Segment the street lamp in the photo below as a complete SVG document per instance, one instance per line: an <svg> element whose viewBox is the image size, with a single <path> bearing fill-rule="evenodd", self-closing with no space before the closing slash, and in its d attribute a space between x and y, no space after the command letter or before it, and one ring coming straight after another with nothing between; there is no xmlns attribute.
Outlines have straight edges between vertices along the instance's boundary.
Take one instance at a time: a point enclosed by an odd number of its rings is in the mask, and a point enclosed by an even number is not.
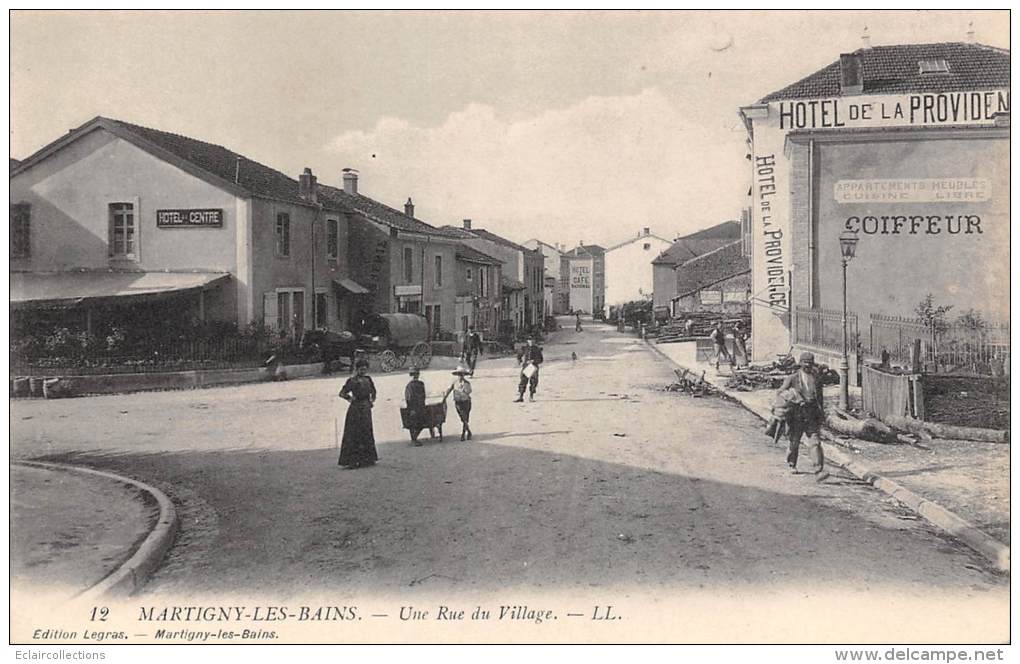
<svg viewBox="0 0 1020 664"><path fill-rule="evenodd" d="M843 351L839 369L840 381L839 407L845 412L849 409L849 395L848 391L849 369L847 322L847 264L854 258L858 241L857 232L848 230L841 233L839 238L842 262L843 307L842 312L842 339Z"/></svg>

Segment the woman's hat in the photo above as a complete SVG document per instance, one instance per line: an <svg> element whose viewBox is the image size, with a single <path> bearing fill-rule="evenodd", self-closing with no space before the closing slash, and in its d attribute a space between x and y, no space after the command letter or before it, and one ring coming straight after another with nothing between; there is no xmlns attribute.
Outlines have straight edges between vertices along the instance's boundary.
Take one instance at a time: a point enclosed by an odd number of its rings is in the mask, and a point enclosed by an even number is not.
<svg viewBox="0 0 1020 664"><path fill-rule="evenodd" d="M471 373L470 369L461 364L459 364L456 369L451 373L454 375L467 375Z"/></svg>
<svg viewBox="0 0 1020 664"><path fill-rule="evenodd" d="M420 369L416 367L411 367L409 371L409 375L413 376L417 376L420 375Z"/></svg>
<svg viewBox="0 0 1020 664"><path fill-rule="evenodd" d="M369 368L369 360L361 358L355 361L355 368L362 368L360 367Z"/></svg>

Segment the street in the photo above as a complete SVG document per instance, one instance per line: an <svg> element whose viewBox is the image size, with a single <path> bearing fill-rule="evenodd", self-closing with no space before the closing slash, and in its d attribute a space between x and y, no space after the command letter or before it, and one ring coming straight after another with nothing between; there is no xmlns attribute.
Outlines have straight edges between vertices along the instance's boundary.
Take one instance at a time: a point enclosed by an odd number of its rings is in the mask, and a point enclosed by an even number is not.
<svg viewBox="0 0 1020 664"><path fill-rule="evenodd" d="M173 598L259 597L277 603L321 596L330 604L355 603L396 614L399 604L460 597L472 607L488 597L503 603L539 605L555 596L559 612L600 603L620 606L625 620L640 615L657 641L895 642L1009 639L1008 577L994 572L980 557L904 509L885 495L834 468L826 484L788 472L780 449L769 445L758 418L720 398L693 398L661 391L672 379L672 367L635 338L589 322L580 334L565 326L547 341L536 402L515 403L518 369L513 358L482 359L475 374L471 441L459 442L459 421L450 407L443 441L412 448L398 421L406 374L372 375L380 395L373 415L380 462L370 469L338 469L334 430L347 405L336 397L345 376L190 391L158 392L61 400L12 400L11 458L48 460L100 468L142 480L163 490L178 506L182 526L176 543L137 601L150 604ZM430 394L440 392L454 379L446 369L421 374Z"/></svg>

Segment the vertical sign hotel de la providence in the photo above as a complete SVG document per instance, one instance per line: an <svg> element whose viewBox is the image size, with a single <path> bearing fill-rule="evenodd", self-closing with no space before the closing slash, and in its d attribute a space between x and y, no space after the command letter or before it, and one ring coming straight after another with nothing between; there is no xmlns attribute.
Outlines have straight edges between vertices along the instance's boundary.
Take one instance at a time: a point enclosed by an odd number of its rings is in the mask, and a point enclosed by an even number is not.
<svg viewBox="0 0 1020 664"><path fill-rule="evenodd" d="M947 261L942 270L958 270L954 264L995 258L981 253L1001 240L1008 253L1008 117L1009 112L1008 51L967 43L867 47L841 56L839 61L740 110L748 130L752 171L750 206L752 246L752 320L754 361L770 361L791 348L792 312L798 308L840 309L838 234L845 229L858 232L869 269L857 271L851 311L910 316L924 288L951 303L968 288L962 281L942 286L935 271L927 277L930 261ZM985 293L990 279L972 276L978 297ZM902 275L916 274L916 285ZM1008 262L1003 267L1008 284ZM959 310L971 302L959 301Z"/></svg>

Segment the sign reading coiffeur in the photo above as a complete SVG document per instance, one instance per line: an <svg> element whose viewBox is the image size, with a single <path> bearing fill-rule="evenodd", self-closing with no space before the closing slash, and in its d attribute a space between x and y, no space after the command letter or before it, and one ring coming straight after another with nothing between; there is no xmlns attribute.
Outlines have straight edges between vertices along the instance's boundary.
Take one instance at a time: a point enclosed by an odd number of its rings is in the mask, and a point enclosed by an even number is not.
<svg viewBox="0 0 1020 664"><path fill-rule="evenodd" d="M163 228L222 227L223 223L223 209L168 209L166 210L156 210L157 227Z"/></svg>

